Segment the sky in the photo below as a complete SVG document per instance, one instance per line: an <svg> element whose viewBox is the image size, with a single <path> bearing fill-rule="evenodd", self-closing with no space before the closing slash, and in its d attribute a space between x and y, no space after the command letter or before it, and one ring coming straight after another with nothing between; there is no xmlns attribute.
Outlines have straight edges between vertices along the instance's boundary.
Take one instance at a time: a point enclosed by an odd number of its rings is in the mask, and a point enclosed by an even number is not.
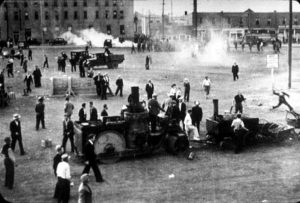
<svg viewBox="0 0 300 203"><path fill-rule="evenodd" d="M243 12L249 8L255 12L272 12L275 10L278 12L289 12L289 0L198 0L198 12ZM171 14L171 2L173 2L173 16L179 16L184 15L185 10L186 12L191 13L193 9L193 0L165 0L165 14ZM135 11L146 14L150 14L149 13L161 15L162 13L162 4L163 0L134 0L135 7ZM293 3L293 12L300 12L300 4L295 1Z"/></svg>

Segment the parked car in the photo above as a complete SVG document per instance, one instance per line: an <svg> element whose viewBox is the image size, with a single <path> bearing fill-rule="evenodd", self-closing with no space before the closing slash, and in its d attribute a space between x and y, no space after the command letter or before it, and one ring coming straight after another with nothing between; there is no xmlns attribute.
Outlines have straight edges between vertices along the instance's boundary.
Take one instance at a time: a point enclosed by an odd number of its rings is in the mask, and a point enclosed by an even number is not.
<svg viewBox="0 0 300 203"><path fill-rule="evenodd" d="M51 46L56 45L66 45L67 43L67 41L65 39L61 38L56 38L54 39L49 41L49 45L53 45Z"/></svg>
<svg viewBox="0 0 300 203"><path fill-rule="evenodd" d="M27 43L29 46L34 45L32 46L37 46L41 45L41 42L39 41L35 38L31 39L29 39L28 38Z"/></svg>

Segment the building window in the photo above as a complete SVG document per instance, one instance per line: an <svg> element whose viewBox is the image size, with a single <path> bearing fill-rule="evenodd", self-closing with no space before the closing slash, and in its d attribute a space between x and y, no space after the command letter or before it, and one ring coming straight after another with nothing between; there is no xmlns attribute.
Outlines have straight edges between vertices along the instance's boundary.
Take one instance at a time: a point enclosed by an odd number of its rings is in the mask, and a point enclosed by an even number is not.
<svg viewBox="0 0 300 203"><path fill-rule="evenodd" d="M56 0L54 0L53 5L53 7L58 7L58 1Z"/></svg>
<svg viewBox="0 0 300 203"><path fill-rule="evenodd" d="M108 7L109 5L109 0L105 0L105 6Z"/></svg>
<svg viewBox="0 0 300 203"><path fill-rule="evenodd" d="M76 11L74 11L73 19L76 20L78 19L78 12Z"/></svg>
<svg viewBox="0 0 300 203"><path fill-rule="evenodd" d="M27 8L28 6L28 4L25 0L24 5L24 7Z"/></svg>
<svg viewBox="0 0 300 203"><path fill-rule="evenodd" d="M89 18L87 16L87 11L84 11L84 19L85 19Z"/></svg>
<svg viewBox="0 0 300 203"><path fill-rule="evenodd" d="M120 25L120 33L121 35L125 35L125 26L124 25Z"/></svg>
<svg viewBox="0 0 300 203"><path fill-rule="evenodd" d="M46 0L44 3L44 7L48 7L48 2Z"/></svg>
<svg viewBox="0 0 300 203"><path fill-rule="evenodd" d="M99 11L96 11L95 16L96 19L99 19Z"/></svg>
<svg viewBox="0 0 300 203"><path fill-rule="evenodd" d="M49 18L49 14L47 10L45 13L45 20L48 20Z"/></svg>
<svg viewBox="0 0 300 203"><path fill-rule="evenodd" d="M117 6L117 0L113 0L113 6Z"/></svg>
<svg viewBox="0 0 300 203"><path fill-rule="evenodd" d="M68 11L64 11L64 19L68 19Z"/></svg>
<svg viewBox="0 0 300 203"><path fill-rule="evenodd" d="M99 0L96 0L95 2L95 6L99 6Z"/></svg>
<svg viewBox="0 0 300 203"><path fill-rule="evenodd" d="M37 10L36 12L35 10L34 15L35 20L38 20L39 19L39 15Z"/></svg>
<svg viewBox="0 0 300 203"><path fill-rule="evenodd" d="M230 26L231 22L231 18L229 16L227 19L227 22Z"/></svg>
<svg viewBox="0 0 300 203"><path fill-rule="evenodd" d="M15 0L14 4L14 8L18 8L18 4Z"/></svg>
<svg viewBox="0 0 300 203"><path fill-rule="evenodd" d="M59 15L57 11L55 11L55 20L58 21L59 19Z"/></svg>
<svg viewBox="0 0 300 203"><path fill-rule="evenodd" d="M296 16L294 19L294 25L298 25L298 18Z"/></svg>
<svg viewBox="0 0 300 203"><path fill-rule="evenodd" d="M260 22L258 18L256 18L255 23L256 26L259 26Z"/></svg>
<svg viewBox="0 0 300 203"><path fill-rule="evenodd" d="M107 9L105 12L105 19L108 19L109 17L109 11Z"/></svg>
<svg viewBox="0 0 300 203"><path fill-rule="evenodd" d="M107 34L109 34L110 36L111 32L111 25L108 25L106 26L107 30Z"/></svg>
<svg viewBox="0 0 300 203"><path fill-rule="evenodd" d="M271 18L268 18L267 22L267 26L270 26L271 24Z"/></svg>
<svg viewBox="0 0 300 203"><path fill-rule="evenodd" d="M63 5L64 7L68 7L68 2L65 0L64 0Z"/></svg>
<svg viewBox="0 0 300 203"><path fill-rule="evenodd" d="M19 18L18 12L16 10L14 13L14 20L16 20L16 22Z"/></svg>
<svg viewBox="0 0 300 203"><path fill-rule="evenodd" d="M239 22L239 26L242 27L243 27L243 18L240 18Z"/></svg>
<svg viewBox="0 0 300 203"><path fill-rule="evenodd" d="M83 6L86 7L87 7L87 1L85 0L83 2Z"/></svg>
<svg viewBox="0 0 300 203"><path fill-rule="evenodd" d="M74 0L73 5L75 7L77 7L78 3L77 4L77 0Z"/></svg>
<svg viewBox="0 0 300 203"><path fill-rule="evenodd" d="M25 20L29 20L29 13L27 12L25 12Z"/></svg>
<svg viewBox="0 0 300 203"><path fill-rule="evenodd" d="M117 11L115 9L113 12L113 19L117 19Z"/></svg>
<svg viewBox="0 0 300 203"><path fill-rule="evenodd" d="M120 19L124 19L124 11L122 9L120 12Z"/></svg>

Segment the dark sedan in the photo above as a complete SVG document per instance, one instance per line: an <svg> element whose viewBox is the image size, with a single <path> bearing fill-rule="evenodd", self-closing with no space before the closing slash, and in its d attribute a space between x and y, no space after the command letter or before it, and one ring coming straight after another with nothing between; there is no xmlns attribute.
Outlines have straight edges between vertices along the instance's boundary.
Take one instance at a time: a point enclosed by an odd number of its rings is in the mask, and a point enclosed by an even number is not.
<svg viewBox="0 0 300 203"><path fill-rule="evenodd" d="M67 41L65 39L61 38L56 38L54 39L49 41L49 45L53 45L51 46L58 45L66 45L67 43Z"/></svg>

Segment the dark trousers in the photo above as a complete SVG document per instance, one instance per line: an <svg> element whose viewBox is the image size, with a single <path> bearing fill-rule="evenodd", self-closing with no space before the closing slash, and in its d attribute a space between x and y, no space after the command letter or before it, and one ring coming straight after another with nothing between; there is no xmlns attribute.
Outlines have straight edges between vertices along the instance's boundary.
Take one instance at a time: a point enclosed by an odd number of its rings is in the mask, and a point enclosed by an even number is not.
<svg viewBox="0 0 300 203"><path fill-rule="evenodd" d="M238 78L239 79L238 73L233 73L233 79L235 82Z"/></svg>
<svg viewBox="0 0 300 203"><path fill-rule="evenodd" d="M80 75L80 77L85 77L85 72L84 67L79 67Z"/></svg>
<svg viewBox="0 0 300 203"><path fill-rule="evenodd" d="M204 86L204 89L206 93L206 95L209 95L210 91L210 86Z"/></svg>
<svg viewBox="0 0 300 203"><path fill-rule="evenodd" d="M11 147L13 151L15 150L15 146L17 141L18 141L20 150L20 154L22 155L25 154L24 147L23 149L22 137L20 136L13 136L12 139Z"/></svg>
<svg viewBox="0 0 300 203"><path fill-rule="evenodd" d="M184 101L189 102L190 91L184 91Z"/></svg>
<svg viewBox="0 0 300 203"><path fill-rule="evenodd" d="M235 147L235 153L240 153L238 152L242 151L244 143L245 133L246 132L242 129L240 130L236 130L234 133L233 140Z"/></svg>
<svg viewBox="0 0 300 203"><path fill-rule="evenodd" d="M199 135L200 135L200 122L202 121L198 120L195 120L197 121L192 121L192 124L197 127Z"/></svg>
<svg viewBox="0 0 300 203"><path fill-rule="evenodd" d="M64 72L65 72L65 67L67 66L63 65L61 67L61 71Z"/></svg>
<svg viewBox="0 0 300 203"><path fill-rule="evenodd" d="M28 60L32 60L32 56L30 55L28 55Z"/></svg>
<svg viewBox="0 0 300 203"><path fill-rule="evenodd" d="M147 96L148 100L152 98L152 94L154 93L147 93Z"/></svg>
<svg viewBox="0 0 300 203"><path fill-rule="evenodd" d="M48 69L49 67L48 61L45 61L43 65L43 68L47 67Z"/></svg>
<svg viewBox="0 0 300 203"><path fill-rule="evenodd" d="M63 146L65 153L66 151L66 144L68 139L70 139L71 147L71 152L74 152L75 149L74 144L74 136L72 135L70 136L64 135L62 143L62 148Z"/></svg>
<svg viewBox="0 0 300 203"><path fill-rule="evenodd" d="M42 124L42 128L45 128L44 114L41 115L37 114L36 117L36 130L40 129L39 128L40 122Z"/></svg>
<svg viewBox="0 0 300 203"><path fill-rule="evenodd" d="M273 106L273 109L277 108L281 105L284 104L288 107L290 111L293 111L293 109L288 102L284 101L279 101L279 103L275 106Z"/></svg>
<svg viewBox="0 0 300 203"><path fill-rule="evenodd" d="M10 77L10 76L14 77L13 70L14 69L8 69L7 72L7 76Z"/></svg>
<svg viewBox="0 0 300 203"><path fill-rule="evenodd" d="M11 189L13 188L14 180L14 163L10 158L6 158L4 159L5 171L6 171L5 178L5 187L9 187L7 188Z"/></svg>
<svg viewBox="0 0 300 203"><path fill-rule="evenodd" d="M238 102L235 106L235 113L239 112L242 113L243 113L243 106L240 102L240 105Z"/></svg>
<svg viewBox="0 0 300 203"><path fill-rule="evenodd" d="M72 73L74 70L76 73L76 64L71 64L71 69Z"/></svg>
<svg viewBox="0 0 300 203"><path fill-rule="evenodd" d="M156 132L157 120L157 116L153 114L149 114L149 118L151 125L151 132Z"/></svg>
<svg viewBox="0 0 300 203"><path fill-rule="evenodd" d="M123 87L119 86L118 86L116 90L115 95L118 95L119 91L120 93L121 98L123 95Z"/></svg>
<svg viewBox="0 0 300 203"><path fill-rule="evenodd" d="M31 93L32 92L31 87L31 85L29 84L25 85L27 86L26 92L29 93L30 92Z"/></svg>
<svg viewBox="0 0 300 203"><path fill-rule="evenodd" d="M101 86L101 100L106 100L107 98L107 87L104 85L105 86Z"/></svg>
<svg viewBox="0 0 300 203"><path fill-rule="evenodd" d="M92 161L89 161L89 164L86 164L84 169L82 173L82 174L87 173L89 173L90 169L91 168L92 168L97 182L99 182L103 181L103 179L100 171L97 164L96 160Z"/></svg>
<svg viewBox="0 0 300 203"><path fill-rule="evenodd" d="M60 203L67 203L69 202L70 194L70 182L69 180L58 177L58 181L56 186L57 194L55 194L57 199L57 202Z"/></svg>

